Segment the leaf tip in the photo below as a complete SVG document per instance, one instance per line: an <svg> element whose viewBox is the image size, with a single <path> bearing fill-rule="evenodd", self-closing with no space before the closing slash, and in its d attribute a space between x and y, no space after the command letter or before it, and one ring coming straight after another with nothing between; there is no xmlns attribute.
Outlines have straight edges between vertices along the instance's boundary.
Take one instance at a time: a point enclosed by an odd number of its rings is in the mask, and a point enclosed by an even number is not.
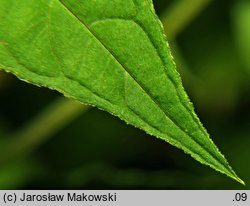
<svg viewBox="0 0 250 206"><path fill-rule="evenodd" d="M236 180L243 185L246 186L245 182L241 179L237 177Z"/></svg>
<svg viewBox="0 0 250 206"><path fill-rule="evenodd" d="M246 186L245 182L236 175L230 177L232 177L232 178L244 186Z"/></svg>

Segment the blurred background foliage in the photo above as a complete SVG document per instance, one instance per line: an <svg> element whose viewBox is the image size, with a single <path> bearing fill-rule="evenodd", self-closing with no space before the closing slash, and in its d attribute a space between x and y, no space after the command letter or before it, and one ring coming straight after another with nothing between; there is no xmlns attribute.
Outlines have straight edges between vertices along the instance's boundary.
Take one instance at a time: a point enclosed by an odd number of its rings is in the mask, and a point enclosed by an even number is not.
<svg viewBox="0 0 250 206"><path fill-rule="evenodd" d="M247 183L246 187L242 186L228 178L197 162L183 152L160 140L150 136L103 111L82 105L67 99L57 92L27 84L17 79L13 75L0 72L0 189L7 189L250 189L250 56L250 2L242 0L154 0L155 8L164 25L165 31L185 87L201 120L222 152L239 175Z"/></svg>

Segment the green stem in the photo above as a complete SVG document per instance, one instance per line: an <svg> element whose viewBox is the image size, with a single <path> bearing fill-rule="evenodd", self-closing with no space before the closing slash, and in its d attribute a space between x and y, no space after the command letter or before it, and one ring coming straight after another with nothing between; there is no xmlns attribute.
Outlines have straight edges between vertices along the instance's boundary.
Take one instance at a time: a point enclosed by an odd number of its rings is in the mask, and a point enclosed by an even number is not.
<svg viewBox="0 0 250 206"><path fill-rule="evenodd" d="M163 23L164 29L165 27L165 32L169 40L171 40L175 38L182 30L186 28L189 23L198 15L202 12L201 11L213 0L180 0L171 7L162 15L161 19Z"/></svg>
<svg viewBox="0 0 250 206"><path fill-rule="evenodd" d="M33 150L38 146L45 142L49 137L53 135L71 122L78 117L90 107L85 106L77 102L64 98L60 98L54 102L50 105L41 113L36 117L29 122L26 127L23 128L19 131L11 135L10 139L5 146L0 156L0 161L1 167L3 163Z"/></svg>

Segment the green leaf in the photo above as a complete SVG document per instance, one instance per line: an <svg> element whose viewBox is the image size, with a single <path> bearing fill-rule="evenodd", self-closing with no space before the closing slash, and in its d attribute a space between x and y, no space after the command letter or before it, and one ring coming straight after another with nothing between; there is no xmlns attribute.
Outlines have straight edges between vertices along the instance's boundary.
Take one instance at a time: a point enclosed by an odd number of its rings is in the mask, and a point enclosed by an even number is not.
<svg viewBox="0 0 250 206"><path fill-rule="evenodd" d="M155 14L151 0L67 0L0 0L0 67L14 74L22 80L41 86L45 86L60 91L66 96L87 104L94 105L119 117L128 123L142 129L148 133L164 140L188 153L196 160L217 170L242 183L212 141L195 114L192 106L182 86L180 78L176 71L174 62L164 36L162 25Z"/></svg>

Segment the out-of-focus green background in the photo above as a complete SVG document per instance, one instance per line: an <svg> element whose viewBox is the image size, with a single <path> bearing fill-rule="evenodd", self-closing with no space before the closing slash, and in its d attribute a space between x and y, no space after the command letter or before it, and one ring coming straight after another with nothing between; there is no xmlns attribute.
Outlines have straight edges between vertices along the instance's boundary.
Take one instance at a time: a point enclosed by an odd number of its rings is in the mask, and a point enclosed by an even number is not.
<svg viewBox="0 0 250 206"><path fill-rule="evenodd" d="M215 142L237 173L247 183L245 187L234 181L197 162L179 150L161 140L154 138L114 117L107 113L94 108L85 107L66 99L57 92L27 84L4 72L0 72L0 189L7 189L250 189L250 2L242 0L154 0L155 7L164 25L169 42L185 87L201 120Z"/></svg>

